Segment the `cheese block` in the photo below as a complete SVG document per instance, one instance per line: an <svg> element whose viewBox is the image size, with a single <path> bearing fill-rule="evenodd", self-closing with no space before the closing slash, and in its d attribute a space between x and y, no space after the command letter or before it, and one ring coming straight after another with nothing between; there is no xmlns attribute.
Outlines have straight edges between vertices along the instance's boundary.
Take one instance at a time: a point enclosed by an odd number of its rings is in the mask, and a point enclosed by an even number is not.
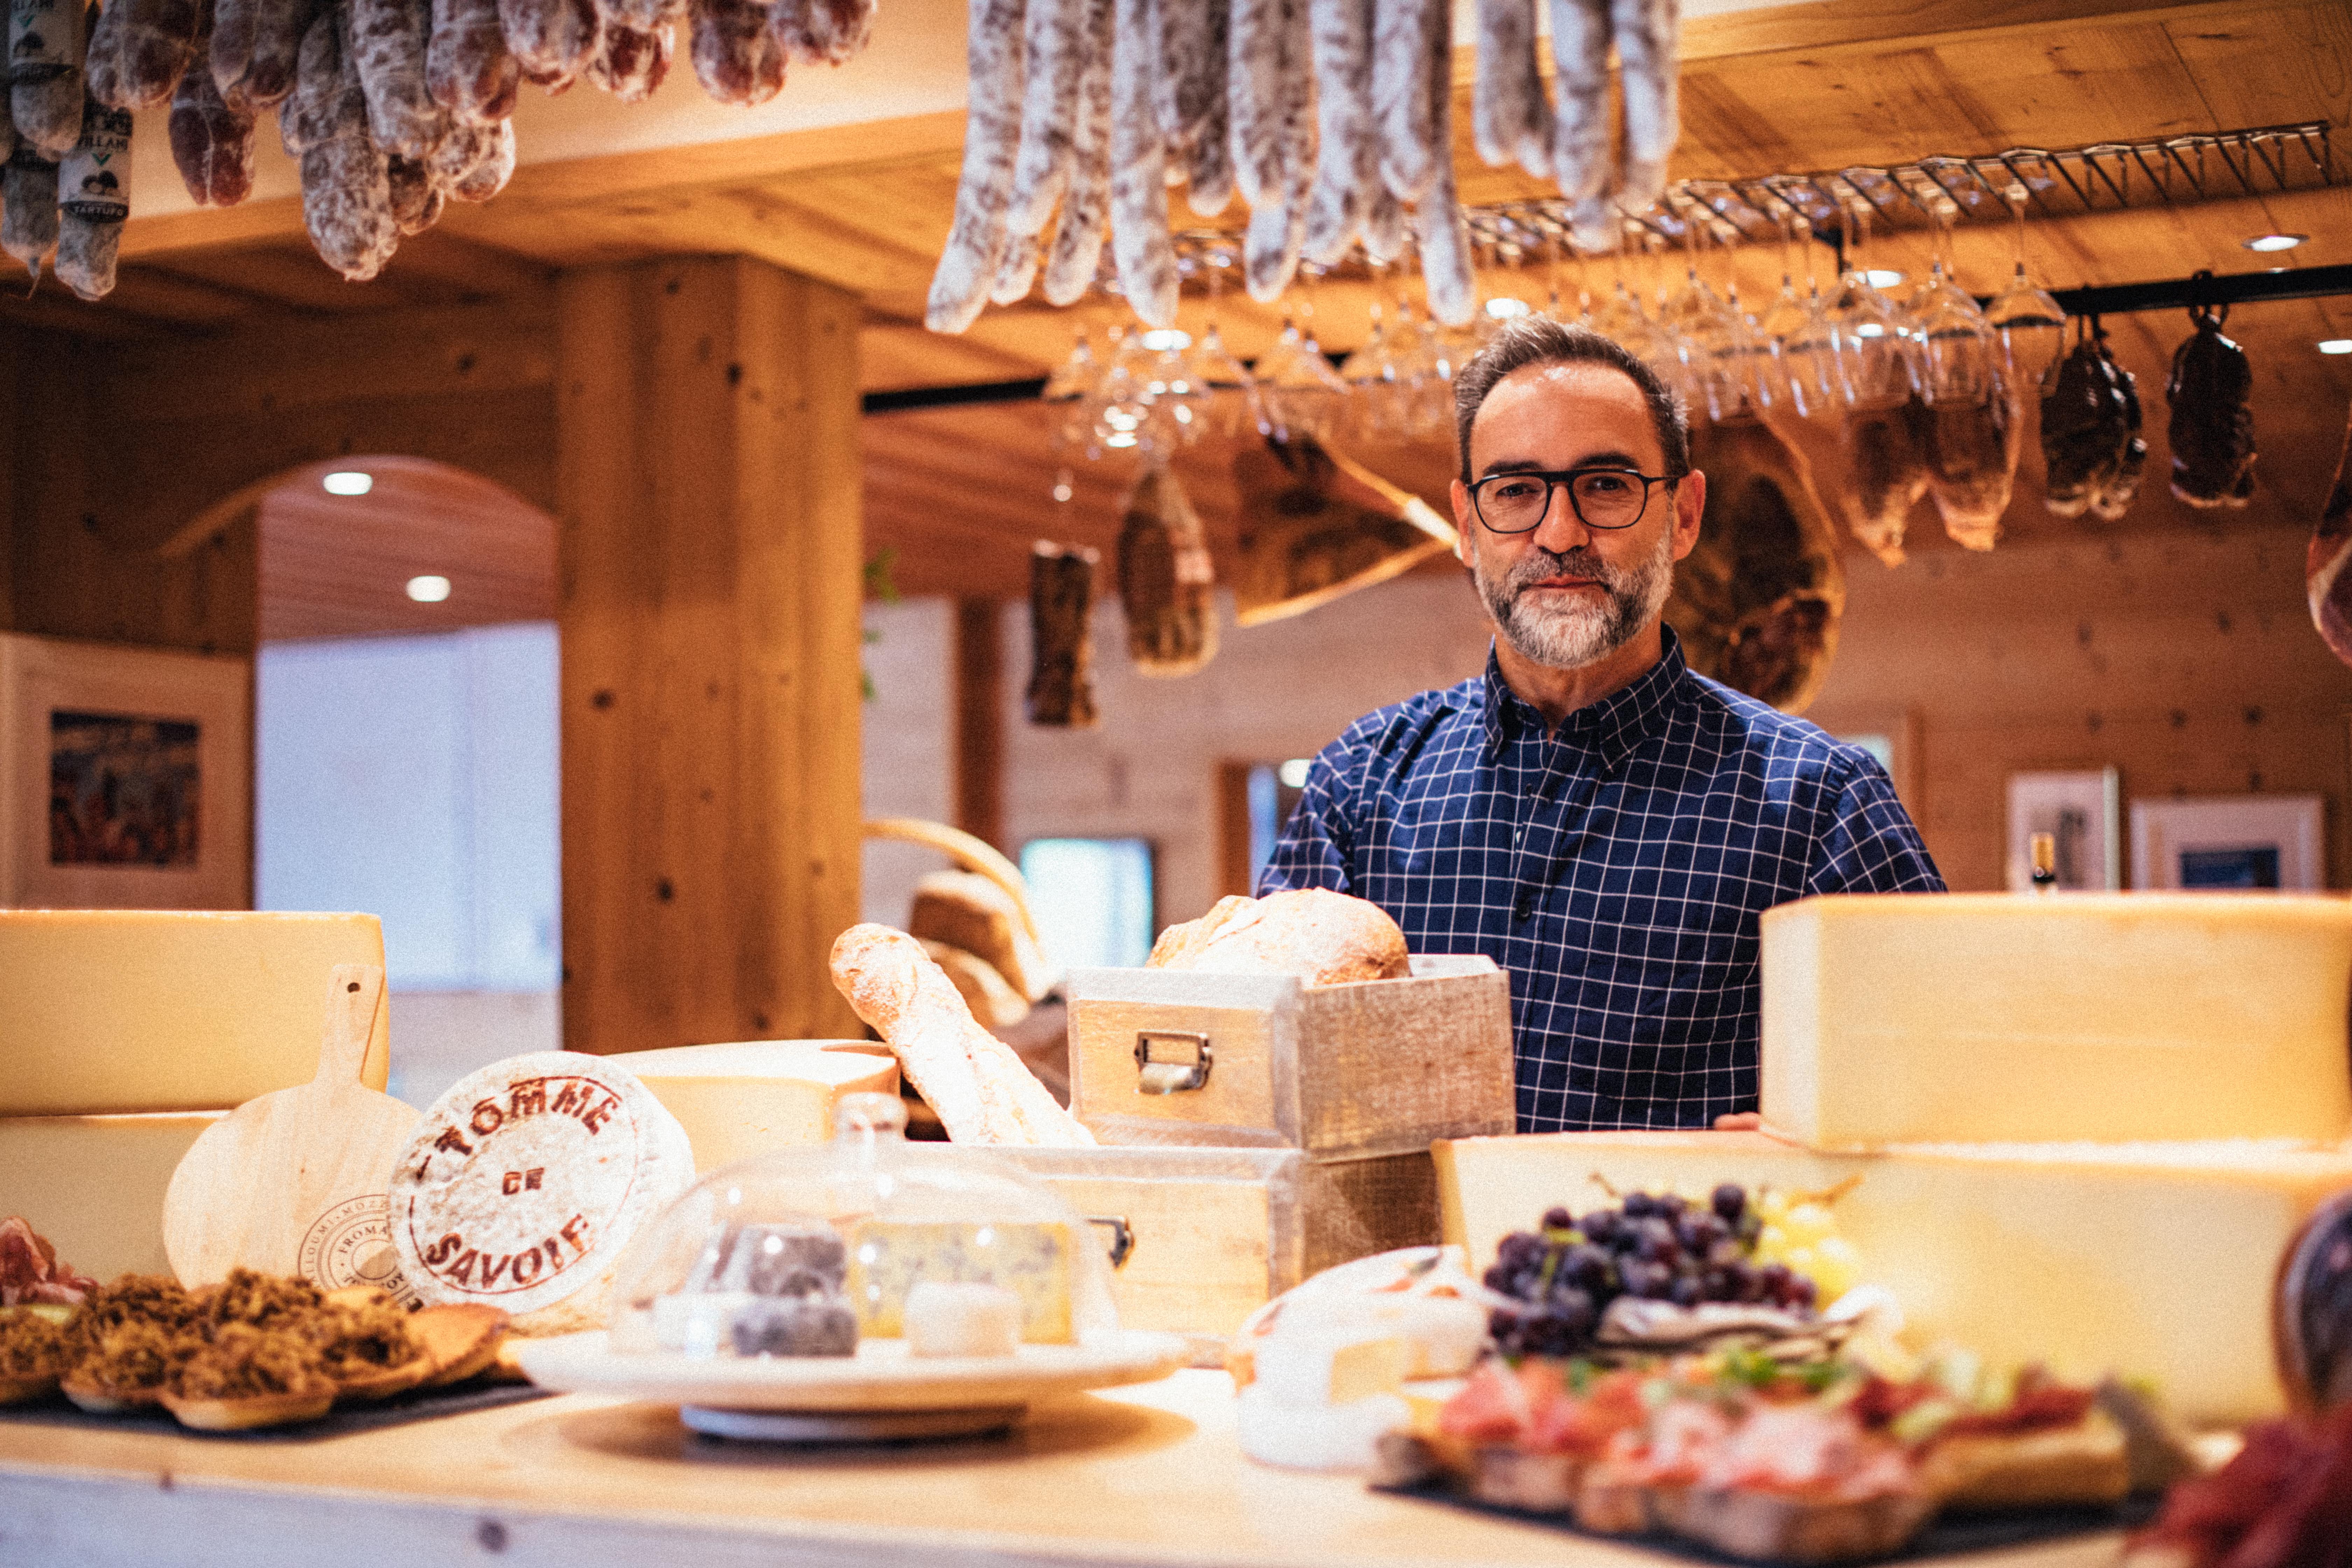
<svg viewBox="0 0 2352 1568"><path fill-rule="evenodd" d="M633 1076L686 1128L698 1174L773 1149L828 1142L833 1137L835 1108L843 1096L861 1092L898 1093L898 1066L886 1045L856 1040L794 1040L688 1046L606 1056L600 1059Z"/></svg>
<svg viewBox="0 0 2352 1568"><path fill-rule="evenodd" d="M1608 1191L1673 1191L1696 1198L1722 1182L1814 1193L1861 1177L1833 1205L1840 1232L1858 1248L1864 1279L1893 1290L1920 1346L1948 1340L2001 1363L2043 1362L2067 1379L2094 1382L2106 1373L2153 1378L2174 1410L2190 1422L2236 1423L2284 1409L2271 1347L2271 1294L2282 1253L2305 1216L2331 1194L2352 1187L2352 1152L2276 1142L2229 1141L2139 1144L1924 1144L1863 1155L1813 1152L1758 1133L1624 1131L1453 1141L1436 1146L1446 1237L1466 1245L1474 1269L1491 1264L1503 1234L1530 1227L1555 1204L1580 1212L1610 1203Z"/></svg>
<svg viewBox="0 0 2352 1568"><path fill-rule="evenodd" d="M460 1079L427 1111L389 1176L392 1237L404 1276L426 1304L476 1302L498 1307L513 1315L513 1332L546 1334L603 1326L613 1272L633 1237L694 1183L693 1154L684 1128L635 1078L603 1057L543 1051L509 1058Z"/></svg>
<svg viewBox="0 0 2352 1568"><path fill-rule="evenodd" d="M1919 1142L2155 1141L2218 1138L2340 1140L2352 1126L2352 1053L2347 1053L2347 997L2352 991L2352 900L2308 896L1938 894L1820 896L1775 908L1762 916L1761 1108L1767 1124L1814 1147L1850 1150Z"/></svg>
<svg viewBox="0 0 2352 1568"><path fill-rule="evenodd" d="M124 1272L171 1275L162 1228L164 1195L175 1169L199 1136L226 1113L210 1112L0 1118L0 1215L19 1215L56 1247L59 1259L103 1283Z"/></svg>
<svg viewBox="0 0 2352 1568"><path fill-rule="evenodd" d="M0 910L0 1117L228 1109L265 1093L310 1081L318 1066L320 995L334 965L384 963L381 923L367 914L132 910ZM389 1029L380 1010L360 1081L380 1090L387 1083Z"/></svg>
<svg viewBox="0 0 2352 1568"><path fill-rule="evenodd" d="M1276 1404L1295 1407L1317 1407L1346 1404L1378 1394L1397 1393L1412 1364L1412 1352L1406 1339L1369 1325L1351 1327L1284 1327L1255 1346L1253 1385Z"/></svg>
<svg viewBox="0 0 2352 1568"><path fill-rule="evenodd" d="M1066 1226L1046 1222L989 1223L868 1220L856 1225L849 1242L847 1294L862 1334L890 1339L904 1335L908 1296L924 1281L988 1282L1013 1291L1022 1301L1021 1340L1065 1344L1074 1340L1072 1237Z"/></svg>

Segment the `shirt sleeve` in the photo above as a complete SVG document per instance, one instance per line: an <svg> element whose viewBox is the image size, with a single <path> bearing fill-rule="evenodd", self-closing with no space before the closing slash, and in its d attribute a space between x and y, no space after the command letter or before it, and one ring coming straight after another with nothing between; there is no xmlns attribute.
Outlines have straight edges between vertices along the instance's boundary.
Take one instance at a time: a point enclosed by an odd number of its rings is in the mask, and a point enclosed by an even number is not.
<svg viewBox="0 0 2352 1568"><path fill-rule="evenodd" d="M1354 892L1349 867L1354 837L1349 783L1358 761L1344 735L1314 759L1300 797L1258 879L1257 896L1299 889L1319 889L1345 893Z"/></svg>
<svg viewBox="0 0 2352 1568"><path fill-rule="evenodd" d="M1884 769L1868 753L1851 753L1840 759L1847 764L1831 775L1836 792L1808 869L1805 889L1807 895L1843 892L1943 892L1947 887Z"/></svg>

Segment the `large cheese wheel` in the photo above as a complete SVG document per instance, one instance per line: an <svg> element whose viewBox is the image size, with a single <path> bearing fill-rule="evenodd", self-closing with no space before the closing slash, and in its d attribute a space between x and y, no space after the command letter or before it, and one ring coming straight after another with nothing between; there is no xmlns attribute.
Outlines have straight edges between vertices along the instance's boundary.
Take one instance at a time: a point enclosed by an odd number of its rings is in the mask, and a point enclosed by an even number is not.
<svg viewBox="0 0 2352 1568"><path fill-rule="evenodd" d="M226 1113L212 1112L0 1118L0 1216L20 1215L58 1248L58 1259L102 1282L126 1273L171 1274L163 1235L163 1199L176 1168L199 1136Z"/></svg>
<svg viewBox="0 0 2352 1568"><path fill-rule="evenodd" d="M833 1137L837 1102L846 1094L863 1092L898 1093L900 1069L888 1047L878 1042L812 1040L710 1044L618 1054L600 1058L608 1066L631 1073L686 1127L698 1172L705 1173L739 1160L781 1148L825 1142Z"/></svg>
<svg viewBox="0 0 2352 1568"><path fill-rule="evenodd" d="M404 1274L427 1304L478 1301L512 1313L518 1333L553 1333L602 1326L614 1269L631 1238L695 1181L694 1156L685 1128L634 1076L594 1055L542 1051L507 1058L459 1080L427 1111L389 1179L393 1237Z"/></svg>
<svg viewBox="0 0 2352 1568"><path fill-rule="evenodd" d="M2352 561L2352 416L2347 416L2347 429L2336 479L2309 548L2307 587L2313 618L2324 640L2341 660L2352 665L2352 572L2346 569Z"/></svg>

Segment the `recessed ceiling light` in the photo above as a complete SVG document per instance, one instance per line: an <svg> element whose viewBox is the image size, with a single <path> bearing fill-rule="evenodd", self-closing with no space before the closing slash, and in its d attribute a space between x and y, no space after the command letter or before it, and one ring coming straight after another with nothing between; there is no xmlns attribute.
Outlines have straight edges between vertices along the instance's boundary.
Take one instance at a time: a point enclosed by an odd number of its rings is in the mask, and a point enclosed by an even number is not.
<svg viewBox="0 0 2352 1568"><path fill-rule="evenodd" d="M1900 270L1872 268L1865 272L1866 281L1874 288L1884 289L1897 286L1906 281L1906 274Z"/></svg>
<svg viewBox="0 0 2352 1568"><path fill-rule="evenodd" d="M1191 336L1177 328L1146 330L1140 336L1141 346L1148 351L1155 353L1184 350L1192 345Z"/></svg>
<svg viewBox="0 0 2352 1568"><path fill-rule="evenodd" d="M2333 339L2319 342L2317 347L2320 353L2330 355L2342 355L2352 354L2352 339Z"/></svg>
<svg viewBox="0 0 2352 1568"><path fill-rule="evenodd" d="M425 574L410 578L405 584L405 593L411 600L420 603L440 603L450 597L451 586L449 579L439 574Z"/></svg>
<svg viewBox="0 0 2352 1568"><path fill-rule="evenodd" d="M2244 247L2253 251L2265 253L2291 249L2305 242L2308 237L2303 234L2268 233L2242 241Z"/></svg>
<svg viewBox="0 0 2352 1568"><path fill-rule="evenodd" d="M363 471L336 471L324 475L320 482L326 493L338 496L355 497L369 494L373 487L373 476Z"/></svg>

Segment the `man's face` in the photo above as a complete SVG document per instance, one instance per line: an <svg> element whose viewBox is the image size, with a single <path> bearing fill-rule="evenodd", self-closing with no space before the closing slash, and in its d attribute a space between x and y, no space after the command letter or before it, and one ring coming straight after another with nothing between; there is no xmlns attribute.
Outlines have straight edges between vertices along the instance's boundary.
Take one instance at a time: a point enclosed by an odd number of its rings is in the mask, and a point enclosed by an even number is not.
<svg viewBox="0 0 2352 1568"><path fill-rule="evenodd" d="M1527 534L1496 534L1477 520L1466 487L1457 480L1452 490L1462 555L1505 642L1531 662L1567 669L1591 664L1622 648L1656 619L1671 589L1672 563L1688 554L1696 542L1704 496L1704 477L1692 475L1673 490L1653 485L1640 521L1623 530L1590 529L1580 521L1564 490L1555 489L1542 524ZM1595 466L1623 467L1654 475L1664 472L1664 458L1645 399L1630 377L1610 366L1581 363L1534 365L1506 376L1490 390L1472 426L1470 458L1473 476L1528 469L1560 470Z"/></svg>

